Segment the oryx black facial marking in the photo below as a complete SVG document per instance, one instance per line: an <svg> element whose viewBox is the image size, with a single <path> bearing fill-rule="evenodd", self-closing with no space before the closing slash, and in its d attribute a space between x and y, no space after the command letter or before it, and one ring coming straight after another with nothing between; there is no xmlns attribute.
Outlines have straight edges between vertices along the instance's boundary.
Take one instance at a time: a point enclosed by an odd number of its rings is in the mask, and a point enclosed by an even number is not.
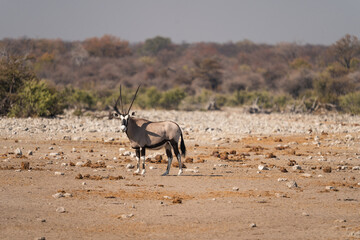
<svg viewBox="0 0 360 240"><path fill-rule="evenodd" d="M137 169L135 173L140 173L140 160L142 160L142 165L143 169L141 174L145 174L145 149L158 149L165 147L168 160L168 164L166 172L162 175L168 175L170 170L172 159L172 154L171 150L172 148L179 163L179 170L178 175L182 174L181 154L184 157L186 153L186 149L181 129L177 123L170 121L154 122L144 119L136 118L129 115L133 103L140 87L140 85L137 89L127 112L125 114L123 107L121 96L121 85L120 88L120 95L115 104L114 109L113 117L120 120L120 127L121 131L125 132L131 143L131 147L135 149L137 162ZM120 112L117 106L120 101L122 112ZM181 155L178 146L180 141L180 145Z"/></svg>

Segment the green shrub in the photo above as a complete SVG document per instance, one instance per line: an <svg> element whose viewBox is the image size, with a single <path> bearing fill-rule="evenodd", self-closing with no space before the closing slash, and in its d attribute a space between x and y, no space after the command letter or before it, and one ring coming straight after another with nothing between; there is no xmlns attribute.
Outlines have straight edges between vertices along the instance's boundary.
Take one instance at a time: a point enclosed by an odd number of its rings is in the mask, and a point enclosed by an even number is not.
<svg viewBox="0 0 360 240"><path fill-rule="evenodd" d="M346 95L342 96L341 96L339 100L340 104L339 104L342 110L348 113L355 114L360 114L360 92L358 91L359 92L350 93Z"/></svg>
<svg viewBox="0 0 360 240"><path fill-rule="evenodd" d="M60 101L59 93L53 88L51 88L43 81L32 80L25 83L19 92L17 96L17 101L12 107L9 115L15 117L51 117L56 115L62 113L64 107Z"/></svg>
<svg viewBox="0 0 360 240"><path fill-rule="evenodd" d="M186 94L184 90L179 88L174 88L163 93L159 102L160 107L167 109L178 109L180 103L186 96Z"/></svg>

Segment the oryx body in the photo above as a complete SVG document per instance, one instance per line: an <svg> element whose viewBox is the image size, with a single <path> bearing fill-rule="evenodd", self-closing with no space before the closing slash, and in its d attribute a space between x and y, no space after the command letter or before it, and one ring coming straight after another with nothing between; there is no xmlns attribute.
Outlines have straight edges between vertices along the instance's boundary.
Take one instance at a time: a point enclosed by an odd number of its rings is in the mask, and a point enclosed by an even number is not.
<svg viewBox="0 0 360 240"><path fill-rule="evenodd" d="M132 102L127 113L121 113L117 108L117 104L121 96L121 86L120 89L120 96L114 107L115 112L112 116L121 120L121 124L120 129L127 134L133 149L135 149L137 161L137 168L135 173L140 173L140 160L142 160L142 165L143 169L141 174L145 174L145 149L159 149L164 147L166 150L166 154L168 158L168 165L166 171L163 175L169 174L172 161L172 149L177 158L179 165L179 169L178 176L182 173L181 155L186 156L185 155L186 149L181 129L177 123L169 121L152 122L146 119L136 118L129 115L132 104L134 102L138 89L135 94ZM180 141L181 154L178 147Z"/></svg>

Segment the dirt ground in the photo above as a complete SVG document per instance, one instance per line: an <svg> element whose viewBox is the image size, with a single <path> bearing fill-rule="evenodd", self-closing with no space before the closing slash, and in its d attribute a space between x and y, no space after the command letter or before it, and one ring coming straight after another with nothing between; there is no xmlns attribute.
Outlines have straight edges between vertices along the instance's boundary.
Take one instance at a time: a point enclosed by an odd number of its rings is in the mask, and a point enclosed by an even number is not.
<svg viewBox="0 0 360 240"><path fill-rule="evenodd" d="M129 169L129 164L136 165L135 159L126 152L131 150L125 134L115 132L107 135L108 140L98 132L89 131L87 137L76 139L64 136L50 137L52 132L16 132L4 123L0 129L0 239L198 239L360 239L360 233L360 141L356 124L340 120L335 125L353 125L355 130L319 132L310 129L302 133L281 132L267 133L246 133L240 134L225 130L215 136L210 133L186 127L184 131L187 156L182 159L186 167L182 176L177 176L178 168L173 165L169 176L160 176L166 169L166 158L163 150L148 153L146 176L133 174L134 169ZM298 121L311 121L311 117L296 116ZM179 116L180 126L186 121ZM13 121L13 125L18 124L15 120L3 119L3 121ZM17 147L22 151L22 155L17 154ZM328 119L326 124L331 124L332 120ZM162 161L155 155L162 155ZM186 125L192 126L190 119ZM297 187L291 186L295 180Z"/></svg>

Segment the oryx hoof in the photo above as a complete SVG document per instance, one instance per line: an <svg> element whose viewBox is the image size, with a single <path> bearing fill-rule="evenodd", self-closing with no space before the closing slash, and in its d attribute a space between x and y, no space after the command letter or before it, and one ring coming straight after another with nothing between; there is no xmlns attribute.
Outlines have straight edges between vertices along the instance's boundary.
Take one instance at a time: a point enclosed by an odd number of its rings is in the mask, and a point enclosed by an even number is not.
<svg viewBox="0 0 360 240"><path fill-rule="evenodd" d="M170 173L167 171L160 176L166 176Z"/></svg>
<svg viewBox="0 0 360 240"><path fill-rule="evenodd" d="M138 174L140 171L139 167L138 169L133 172L136 174Z"/></svg>
<svg viewBox="0 0 360 240"><path fill-rule="evenodd" d="M182 175L183 171L181 168L178 173L178 176Z"/></svg>

